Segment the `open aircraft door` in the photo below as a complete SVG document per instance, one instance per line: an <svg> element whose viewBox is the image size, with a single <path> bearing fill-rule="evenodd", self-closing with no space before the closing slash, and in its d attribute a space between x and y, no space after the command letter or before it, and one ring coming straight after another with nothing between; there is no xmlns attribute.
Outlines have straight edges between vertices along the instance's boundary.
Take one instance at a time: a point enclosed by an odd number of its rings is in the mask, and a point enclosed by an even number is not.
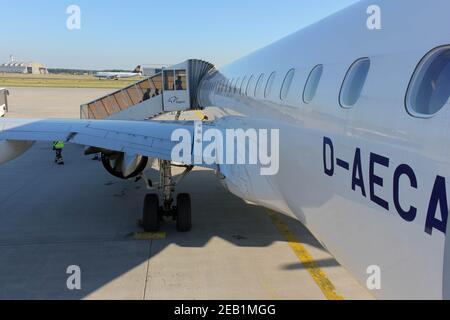
<svg viewBox="0 0 450 320"><path fill-rule="evenodd" d="M188 63L183 63L178 65L177 65L163 69L163 108L165 112L188 110L191 108L190 101L189 83L188 70Z"/></svg>

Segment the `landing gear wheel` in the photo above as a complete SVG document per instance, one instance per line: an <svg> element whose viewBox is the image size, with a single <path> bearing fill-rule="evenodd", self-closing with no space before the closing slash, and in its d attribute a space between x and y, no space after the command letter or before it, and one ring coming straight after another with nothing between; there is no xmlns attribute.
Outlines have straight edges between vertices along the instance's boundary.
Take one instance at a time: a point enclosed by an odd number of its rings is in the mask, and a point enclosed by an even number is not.
<svg viewBox="0 0 450 320"><path fill-rule="evenodd" d="M180 232L186 232L190 231L192 227L191 214L191 199L189 194L179 194L177 198L177 230Z"/></svg>
<svg viewBox="0 0 450 320"><path fill-rule="evenodd" d="M143 227L146 232L155 232L159 230L159 199L158 195L154 194L147 194L144 201L143 220Z"/></svg>

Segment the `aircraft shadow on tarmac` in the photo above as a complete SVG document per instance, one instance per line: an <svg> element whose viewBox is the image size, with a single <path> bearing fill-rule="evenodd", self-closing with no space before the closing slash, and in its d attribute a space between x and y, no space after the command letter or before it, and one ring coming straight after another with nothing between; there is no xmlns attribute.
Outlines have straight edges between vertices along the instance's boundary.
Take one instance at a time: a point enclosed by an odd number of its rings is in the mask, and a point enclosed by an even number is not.
<svg viewBox="0 0 450 320"><path fill-rule="evenodd" d="M278 231L264 208L249 205L225 190L211 171L193 171L176 192L191 192L193 208L193 230L188 233L178 233L172 220L164 222L160 230L167 233L165 240L139 241L133 238L133 233L141 231L137 224L141 214L143 197L146 191L142 183L117 180L106 173L99 162L90 160L82 155L80 146L68 145L65 151L66 167L55 167L52 161L53 154L47 144L39 143L24 156L0 168L0 299L77 299L84 298L118 278L152 260L169 246L175 245L184 248L203 248L214 238L220 238L237 247L267 247L276 242L286 242L286 238ZM295 234L300 242L319 248L323 248L298 220L282 215L283 220ZM82 271L82 289L78 291L69 291L66 286L68 275L65 270L71 265L79 265ZM282 270L294 270L303 268L301 263L281 266ZM337 262L331 259L317 262L319 266L336 266Z"/></svg>

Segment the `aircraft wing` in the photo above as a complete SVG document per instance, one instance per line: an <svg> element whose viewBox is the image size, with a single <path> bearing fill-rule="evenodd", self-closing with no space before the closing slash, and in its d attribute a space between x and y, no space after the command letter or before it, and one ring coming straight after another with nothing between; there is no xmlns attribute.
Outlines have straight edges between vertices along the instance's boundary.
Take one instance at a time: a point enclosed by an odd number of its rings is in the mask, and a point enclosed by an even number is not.
<svg viewBox="0 0 450 320"><path fill-rule="evenodd" d="M171 137L174 130L183 128L189 131L192 137L194 122L170 121L125 121L103 120L51 120L29 119L8 119L2 118L0 121L0 141L10 140L11 141L53 141L58 140L88 146L96 147L128 154L145 156L165 160L171 160L171 153L173 148L178 142L171 141Z"/></svg>

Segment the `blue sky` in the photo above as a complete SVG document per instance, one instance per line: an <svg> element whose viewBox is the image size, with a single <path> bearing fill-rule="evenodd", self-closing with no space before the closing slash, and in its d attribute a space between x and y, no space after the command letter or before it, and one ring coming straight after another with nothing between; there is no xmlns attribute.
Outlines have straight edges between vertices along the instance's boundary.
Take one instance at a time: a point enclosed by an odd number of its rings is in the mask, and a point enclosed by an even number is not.
<svg viewBox="0 0 450 320"><path fill-rule="evenodd" d="M39 61L50 67L97 69L116 68L130 69L139 64L174 64L189 58L201 58L220 66L225 64L298 30L357 1L353 0L231 0L224 1L209 0L174 0L170 1L132 0L0 0L2 15L2 26L4 38L0 47L0 62L8 61L10 53L19 59ZM81 8L81 30L69 31L66 27L67 7L74 4Z"/></svg>

